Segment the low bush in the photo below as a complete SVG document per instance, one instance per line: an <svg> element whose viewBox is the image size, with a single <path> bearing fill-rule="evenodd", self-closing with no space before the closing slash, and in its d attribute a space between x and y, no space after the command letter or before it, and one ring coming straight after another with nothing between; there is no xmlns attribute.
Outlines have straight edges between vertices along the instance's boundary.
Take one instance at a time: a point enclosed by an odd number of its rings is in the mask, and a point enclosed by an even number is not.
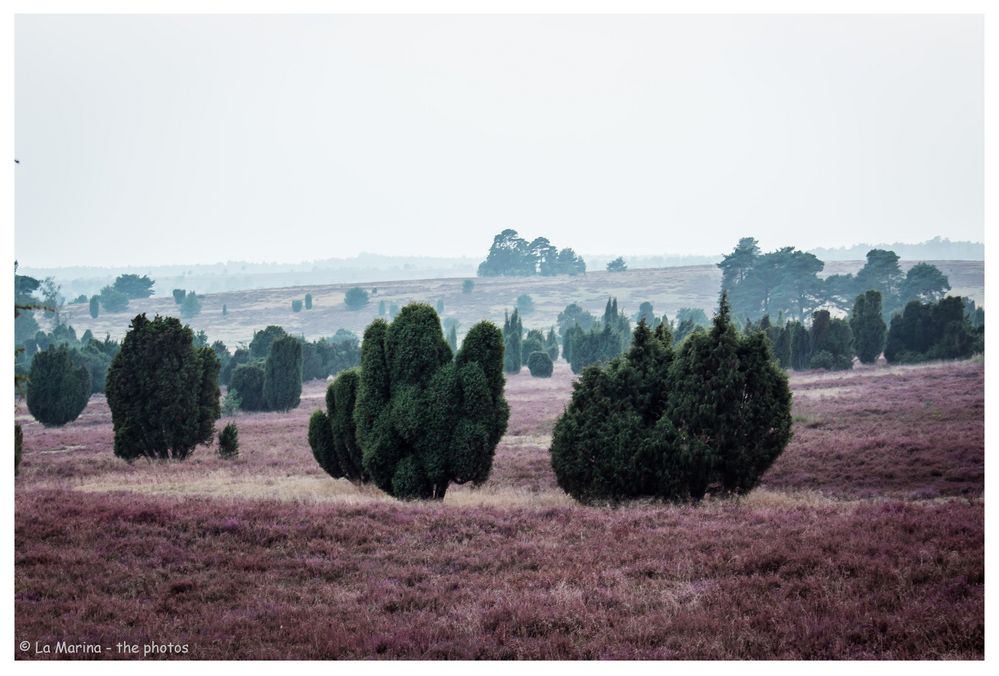
<svg viewBox="0 0 999 676"><path fill-rule="evenodd" d="M547 352L537 351L529 355L527 362L528 369L533 377L551 377L553 370L553 364L552 360Z"/></svg>
<svg viewBox="0 0 999 676"><path fill-rule="evenodd" d="M79 363L70 349L63 344L37 353L32 360L27 388L26 401L29 411L35 419L46 426L61 426L76 419L87 405L91 391L91 382L89 370Z"/></svg>

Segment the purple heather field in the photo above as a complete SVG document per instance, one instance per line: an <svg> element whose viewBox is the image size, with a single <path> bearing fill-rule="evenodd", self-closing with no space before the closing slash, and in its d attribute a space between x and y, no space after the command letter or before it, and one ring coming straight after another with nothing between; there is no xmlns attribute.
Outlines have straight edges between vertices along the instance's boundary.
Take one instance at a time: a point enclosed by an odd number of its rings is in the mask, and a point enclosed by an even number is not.
<svg viewBox="0 0 999 676"><path fill-rule="evenodd" d="M488 481L480 488L454 487L441 504L404 503L326 476L313 460L306 439L308 415L323 404L325 382L306 383L301 405L288 413L239 414L240 456L227 462L203 446L186 463L126 463L113 456L110 414L102 396L94 396L80 418L62 428L43 429L18 405L26 445L15 498L15 640L41 644L184 644L188 652L157 656L202 659L286 658L979 659L984 658L984 361L980 360L901 367L876 366L835 373L793 373L794 439L754 491L741 498L678 506L645 501L614 508L578 506L557 487L547 452L552 427L571 393L572 373L560 360L551 379L533 379L526 371L506 379L511 418ZM25 659L67 656L31 650L16 655ZM86 657L124 657L108 651Z"/></svg>

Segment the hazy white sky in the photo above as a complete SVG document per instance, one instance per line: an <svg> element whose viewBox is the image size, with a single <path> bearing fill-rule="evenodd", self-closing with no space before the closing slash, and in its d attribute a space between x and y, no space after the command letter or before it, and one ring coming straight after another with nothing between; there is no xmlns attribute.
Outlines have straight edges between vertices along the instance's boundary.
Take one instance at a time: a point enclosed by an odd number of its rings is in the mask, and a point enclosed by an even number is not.
<svg viewBox="0 0 999 676"><path fill-rule="evenodd" d="M224 260L287 261L376 253L484 256L494 234L507 226L586 253L715 253L728 251L742 235L756 235L765 249L793 243L803 248L931 238L983 240L983 20L973 16L427 16L19 16L15 26L16 256L27 266L194 263Z"/></svg>

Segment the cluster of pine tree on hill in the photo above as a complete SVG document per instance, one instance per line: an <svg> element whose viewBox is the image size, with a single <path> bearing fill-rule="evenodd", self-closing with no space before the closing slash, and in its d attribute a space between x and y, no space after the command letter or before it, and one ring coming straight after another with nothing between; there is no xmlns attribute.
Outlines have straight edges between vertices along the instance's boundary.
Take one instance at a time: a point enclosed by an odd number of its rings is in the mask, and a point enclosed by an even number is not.
<svg viewBox="0 0 999 676"><path fill-rule="evenodd" d="M486 258L478 267L478 275L483 277L494 276L551 276L564 274L575 275L586 273L586 262L570 248L559 249L552 245L547 238L539 237L529 242L520 237L514 229L507 229L496 235Z"/></svg>
<svg viewBox="0 0 999 676"><path fill-rule="evenodd" d="M623 353L632 342L630 322L624 312L619 310L616 298L609 298L601 321L589 322L590 327L587 331L578 323L567 329L563 335L563 356L569 362L573 372L577 374L590 365L605 362Z"/></svg>
<svg viewBox="0 0 999 676"><path fill-rule="evenodd" d="M506 429L509 410L503 395L503 336L496 326L483 320L469 330L458 353L452 353L445 340L438 315L429 304L407 304L390 324L379 318L367 327L363 337L360 369L343 372L327 389L326 410L315 412L310 420L308 439L318 464L333 477L371 483L400 499L442 499L451 483L481 484L488 478L496 445Z"/></svg>

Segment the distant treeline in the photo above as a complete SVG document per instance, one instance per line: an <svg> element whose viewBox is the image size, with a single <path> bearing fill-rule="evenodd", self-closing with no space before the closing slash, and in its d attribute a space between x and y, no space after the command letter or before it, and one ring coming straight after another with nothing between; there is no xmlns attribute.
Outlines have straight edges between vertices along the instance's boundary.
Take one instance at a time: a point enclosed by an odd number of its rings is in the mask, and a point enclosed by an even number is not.
<svg viewBox="0 0 999 676"><path fill-rule="evenodd" d="M980 242L966 241L953 241L938 236L924 242L916 243L903 243L857 244L849 247L829 248L814 248L809 252L825 260L862 260L869 250L878 249L894 251L903 260L967 260L984 261L984 244Z"/></svg>

